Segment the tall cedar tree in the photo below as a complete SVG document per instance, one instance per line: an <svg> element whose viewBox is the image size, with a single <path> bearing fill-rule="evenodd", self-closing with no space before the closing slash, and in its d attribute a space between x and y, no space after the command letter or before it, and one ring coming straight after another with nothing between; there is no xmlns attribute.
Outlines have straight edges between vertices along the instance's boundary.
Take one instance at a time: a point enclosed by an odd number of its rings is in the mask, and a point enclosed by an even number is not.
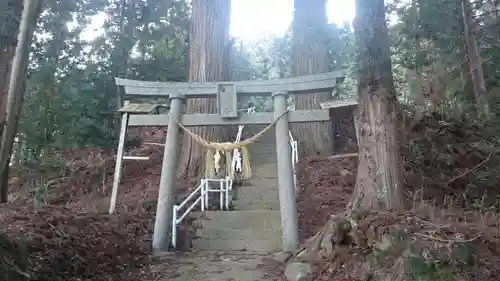
<svg viewBox="0 0 500 281"><path fill-rule="evenodd" d="M1 138L6 116L6 108L8 88L12 66L12 60L13 60L17 43L17 39L23 6L23 1L19 0L12 0L8 1L3 1L0 4L0 138ZM7 188L8 182L8 167L2 167L5 169L0 169L4 171L2 175L0 175L0 202L4 203L7 202L8 192Z"/></svg>
<svg viewBox="0 0 500 281"><path fill-rule="evenodd" d="M393 79L390 55L390 44L383 0L356 0L356 17L354 23L355 34L358 51L358 84L359 104L356 121L356 130L358 138L359 152L359 165L355 190L350 203L350 208L375 209L396 209L403 206L403 199L402 195L403 183L401 175L401 163L398 142L398 133L397 102Z"/></svg>
<svg viewBox="0 0 500 281"><path fill-rule="evenodd" d="M192 0L192 15L189 45L189 81L194 82L203 82L224 81L229 80L228 62L230 47L231 47L229 35L230 11L230 0ZM202 172L204 160L205 150L203 147L188 136L184 135L179 165L179 173L184 176L188 177L197 176ZM217 108L216 99L198 98L196 99L188 99L186 105L186 113L216 113ZM192 128L193 132L210 141L224 140L226 128L212 126L214 127L200 127Z"/></svg>
<svg viewBox="0 0 500 281"><path fill-rule="evenodd" d="M294 19L292 29L293 63L293 76L300 76L324 73L329 71L329 56L326 38L328 23L326 8L326 0L294 0ZM317 122L311 123L293 124L293 132L298 136L311 136L307 138L300 138L300 152L306 155L323 155L328 156L332 154L333 146L333 130L331 122ZM319 102L330 100L332 97L332 92L320 92L312 94L303 94L295 96L295 109L319 109Z"/></svg>
<svg viewBox="0 0 500 281"><path fill-rule="evenodd" d="M465 41L465 48L467 57L464 59L470 64L468 64L473 87L473 91L476 99L476 103L477 113L482 119L487 120L491 118L491 112L487 95L486 83L484 78L482 62L476 36L473 26L474 21L473 18L473 9L472 11L470 0L461 0L463 14Z"/></svg>

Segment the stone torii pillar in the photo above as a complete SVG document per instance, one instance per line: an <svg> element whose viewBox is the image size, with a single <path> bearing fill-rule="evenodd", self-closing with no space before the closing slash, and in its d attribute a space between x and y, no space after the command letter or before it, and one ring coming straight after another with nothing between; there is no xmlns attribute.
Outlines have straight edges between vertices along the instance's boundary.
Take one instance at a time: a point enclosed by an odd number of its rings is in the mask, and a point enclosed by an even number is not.
<svg viewBox="0 0 500 281"><path fill-rule="evenodd" d="M296 249L299 243L298 228L294 174L292 163L292 152L289 145L289 125L288 114L277 120L275 127L277 154L278 176L279 196L281 217L282 233L282 241L284 251L291 251ZM287 93L283 92L273 93L274 105L274 115L276 119L288 110L286 100Z"/></svg>
<svg viewBox="0 0 500 281"><path fill-rule="evenodd" d="M170 96L170 110L168 124L167 134L165 142L163 162L162 165L162 171L160 179L160 187L159 191L153 237L153 251L166 251L170 246L169 232L173 209L175 196L174 189L174 184L177 162L179 155L179 143L180 135L179 128L177 124L180 120L182 113L183 105L181 96Z"/></svg>

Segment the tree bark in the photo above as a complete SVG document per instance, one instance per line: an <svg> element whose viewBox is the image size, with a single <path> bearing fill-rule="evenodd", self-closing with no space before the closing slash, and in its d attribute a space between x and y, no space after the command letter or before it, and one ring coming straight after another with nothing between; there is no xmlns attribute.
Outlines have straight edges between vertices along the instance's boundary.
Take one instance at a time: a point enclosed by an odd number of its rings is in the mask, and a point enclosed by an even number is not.
<svg viewBox="0 0 500 281"><path fill-rule="evenodd" d="M355 190L349 205L350 209L396 209L403 206L403 182L401 177L400 156L397 130L398 126L396 93L394 87L390 55L389 38L385 15L384 0L356 0L356 18L354 22L355 35L358 48L358 84L359 104L356 122L359 150L359 163Z"/></svg>
<svg viewBox="0 0 500 281"><path fill-rule="evenodd" d="M294 19L292 28L293 68L293 76L299 76L316 74L328 72L329 68L328 57L328 48L325 39L327 33L328 21L326 11L326 0L294 0ZM333 133L332 122L322 122L293 124L292 127L295 135L299 137L301 154L310 155L323 155L328 156L332 154L334 137ZM301 94L295 96L295 109L319 109L319 102L332 100L332 92L322 92L311 94Z"/></svg>
<svg viewBox="0 0 500 281"><path fill-rule="evenodd" d="M15 50L15 44L10 44L3 46L2 44L0 51L0 124L3 124L5 120L5 114L6 110L5 105L6 105L9 79L10 72L12 65L12 60L14 56Z"/></svg>
<svg viewBox="0 0 500 281"><path fill-rule="evenodd" d="M487 97L487 93L482 66L481 58L479 52L477 41L473 29L472 9L469 0L462 0L462 9L464 25L464 29L467 53L469 60L470 73L471 73L473 89L477 104L477 112L480 118L487 120L491 118L491 113Z"/></svg>
<svg viewBox="0 0 500 281"><path fill-rule="evenodd" d="M12 61L14 57L17 43L17 38L23 5L22 1L12 0L0 4L0 19L3 25L0 29L0 139L3 134L6 120L7 104L7 97L9 89L9 82L12 66ZM4 203L8 201L8 162L5 167L0 167L0 180L0 202Z"/></svg>
<svg viewBox="0 0 500 281"><path fill-rule="evenodd" d="M2 45L0 47L0 103L0 137L2 134L3 128L5 121L6 108L8 87L9 81L10 72L12 65L12 60L14 56L15 50L15 42L14 45L10 44Z"/></svg>
<svg viewBox="0 0 500 281"><path fill-rule="evenodd" d="M461 85L461 90L463 93L466 101L465 105L461 106L461 117L464 121L470 113L477 116L477 108L475 105L476 101L472 84L470 72L470 62L467 48L467 44L464 44L461 53L463 55L464 59L461 65L460 73Z"/></svg>
<svg viewBox="0 0 500 281"><path fill-rule="evenodd" d="M228 69L229 51L231 47L229 36L230 6L230 0L192 0L192 15L190 35L189 58L189 81L196 82L203 82L224 81L229 80ZM178 169L179 174L186 177L194 177L199 175L203 170L204 156L206 151L203 147L188 136L184 135ZM196 99L188 99L186 103L186 113L217 113L217 106L216 99L210 98L198 98ZM195 127L190 129L195 133L210 141L224 140L226 130L223 127L217 126L211 127Z"/></svg>
<svg viewBox="0 0 500 281"><path fill-rule="evenodd" d="M416 84L414 95L415 102L418 107L416 119L419 120L423 117L426 104L423 91L423 70L422 63L424 59L424 54L422 50L421 39L422 34L421 29L419 22L421 17L420 14L420 5L419 0L414 0L412 4L417 11L415 12L414 25L414 32L416 33L414 37L414 48L415 66Z"/></svg>

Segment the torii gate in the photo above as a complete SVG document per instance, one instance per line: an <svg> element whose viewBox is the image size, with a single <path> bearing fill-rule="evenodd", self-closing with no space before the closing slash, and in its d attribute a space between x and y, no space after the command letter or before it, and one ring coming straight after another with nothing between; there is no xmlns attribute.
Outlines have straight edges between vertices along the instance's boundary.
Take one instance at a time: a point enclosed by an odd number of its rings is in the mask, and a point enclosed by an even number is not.
<svg viewBox="0 0 500 281"><path fill-rule="evenodd" d="M275 128L276 138L279 194L282 230L283 235L282 239L284 250L294 250L298 245L298 225L291 149L289 149L289 123L310 122L319 122L331 120L329 109L316 109L288 111L286 100L287 94L301 94L327 91L331 92L344 77L342 70L316 75L270 80L200 83L190 83L150 82L116 78L116 85L124 87L125 97L147 97L168 98L170 102L170 114L143 114L131 115L126 110L122 110L123 114L117 157L113 195L115 201L119 182L125 132L127 126L168 126L165 144L152 246L155 253L160 253L168 250L170 245L169 233L174 202L174 184L176 168L180 149L179 139L180 135L178 124L185 126L245 125L250 124L269 124L276 121ZM250 115L239 115L237 105L238 95L245 96L272 96L274 103L274 113L260 112ZM218 99L218 114L183 114L183 99L198 97L213 97ZM146 105L137 110L130 111L136 113L153 112L155 108Z"/></svg>

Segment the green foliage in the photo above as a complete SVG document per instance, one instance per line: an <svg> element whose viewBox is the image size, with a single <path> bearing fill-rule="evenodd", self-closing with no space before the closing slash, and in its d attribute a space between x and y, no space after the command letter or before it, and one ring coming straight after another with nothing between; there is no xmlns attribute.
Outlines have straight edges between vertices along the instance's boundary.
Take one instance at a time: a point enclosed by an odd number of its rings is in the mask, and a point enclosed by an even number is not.
<svg viewBox="0 0 500 281"><path fill-rule="evenodd" d="M86 147L113 147L116 141L117 105L117 89L114 83L114 77L129 77L137 79L168 81L187 81L187 48L189 7L185 1L176 1L170 6L166 6L168 1L127 1L125 7L105 0L60 0L47 2L40 17L34 40L22 116L19 122L18 141L22 142L23 155L28 155L31 161L40 162L40 158L51 155L55 151ZM98 15L107 16L103 29L103 34L89 42L82 37L86 28L90 25L92 17Z"/></svg>
<svg viewBox="0 0 500 281"><path fill-rule="evenodd" d="M5 0L0 3L0 50L3 50L4 47L8 45L13 45L17 40L17 36L18 30L20 23L20 18L22 7L22 1L14 0Z"/></svg>
<svg viewBox="0 0 500 281"><path fill-rule="evenodd" d="M41 15L33 44L25 101L19 126L18 141L22 143L23 155L35 160L58 150L88 147L114 147L116 140L117 117L116 110L118 93L113 80L117 76L137 79L163 81L186 81L188 77L188 51L190 7L187 0L166 1L148 0L117 2L106 0L57 0L47 2ZM467 88L461 82L461 70L464 59L464 40L460 1L413 0L393 3L388 11L398 17L390 26L396 87L402 101L406 103L414 103L417 86L416 71L420 71L425 78L437 77L445 81L446 101L441 105L442 109L461 117L471 117L470 110L473 105L470 98L470 79L466 79ZM291 30L282 37L270 37L255 43L250 43L234 40L231 51L231 75L233 80L268 79L291 76L292 70L291 51ZM333 93L334 98L355 97L357 92L356 51L352 27L330 24L323 35L329 47L330 69L348 69L347 76L342 86ZM498 24L499 16L487 9L491 1L474 5L475 27L488 88L498 87L500 71L497 61L500 57L499 45L500 37L492 28ZM15 1L3 1L0 5L0 21L4 28L15 28L16 18L6 12L6 4L19 3ZM259 111L271 110L271 100L256 97L240 101L240 107L256 106ZM84 37L92 28L92 19L97 15L106 19L99 34L89 42ZM496 121L500 108L496 91L492 91L491 102Z"/></svg>
<svg viewBox="0 0 500 281"><path fill-rule="evenodd" d="M392 15L397 17L397 21L390 28L392 42L394 73L397 89L403 102L413 104L417 93L418 70L426 83L431 78L438 78L445 82L443 92L445 100L442 105L442 111L451 117L473 119L474 103L471 77L469 69L465 68L467 60L465 45L464 27L461 4L461 0L447 0L443 1L427 0L414 0L395 3ZM498 5L494 1L472 2L473 12L473 24L472 29L477 38L487 90L494 88L499 84L499 66L497 62L500 57L498 47L500 40L498 33L493 31L499 22ZM426 93L435 93L437 89L425 89ZM492 110L496 111L499 106L493 101ZM496 99L496 94L491 93L489 98Z"/></svg>
<svg viewBox="0 0 500 281"><path fill-rule="evenodd" d="M240 41L234 46L231 66L233 80L247 80L270 79L287 78L292 76L292 61L291 34L290 30L282 37L272 37L266 38L257 42L246 44ZM333 93L333 98L351 98L357 95L356 89L355 56L354 36L352 28L347 25L340 27L334 24L330 24L324 36L328 47L329 53L330 70L347 70L347 76L342 86ZM270 99L265 99L261 97L251 97L247 100L241 101L241 107L245 108L250 105L255 106L257 111L268 111L272 109L272 103ZM293 100L289 100L289 104L293 104Z"/></svg>
<svg viewBox="0 0 500 281"><path fill-rule="evenodd" d="M34 39L24 102L18 131L16 148L21 150L22 161L28 169L45 170L46 159L54 159L60 150L100 147L111 148L116 145L118 91L114 83L114 76L154 81L188 81L188 51L190 7L187 0L166 1L150 0L132 1L118 2L106 0L57 0L47 2L40 17ZM257 43L247 44L235 40L231 50L230 68L233 80L261 79L272 79L291 76L291 35L289 31L285 36L268 38ZM350 73L343 88L335 93L337 98L355 94L354 45L352 29L348 26L339 27L331 24L325 34L329 47L331 69L348 68ZM254 97L247 100L240 100L240 107L256 106L257 111L267 111L273 107L269 99ZM89 30L96 28L91 21L97 17L106 18L99 34L88 40Z"/></svg>
<svg viewBox="0 0 500 281"><path fill-rule="evenodd" d="M453 274L447 266L441 264L437 261L429 261L419 256L411 256L406 258L405 262L406 268L406 272L407 276L416 281L455 281L456 279Z"/></svg>
<svg viewBox="0 0 500 281"><path fill-rule="evenodd" d="M30 191L29 196L31 200L33 203L34 209L36 210L41 206L47 203L47 199L49 191L49 188L46 182L45 182L42 177L40 180L33 183L31 185L32 190Z"/></svg>

